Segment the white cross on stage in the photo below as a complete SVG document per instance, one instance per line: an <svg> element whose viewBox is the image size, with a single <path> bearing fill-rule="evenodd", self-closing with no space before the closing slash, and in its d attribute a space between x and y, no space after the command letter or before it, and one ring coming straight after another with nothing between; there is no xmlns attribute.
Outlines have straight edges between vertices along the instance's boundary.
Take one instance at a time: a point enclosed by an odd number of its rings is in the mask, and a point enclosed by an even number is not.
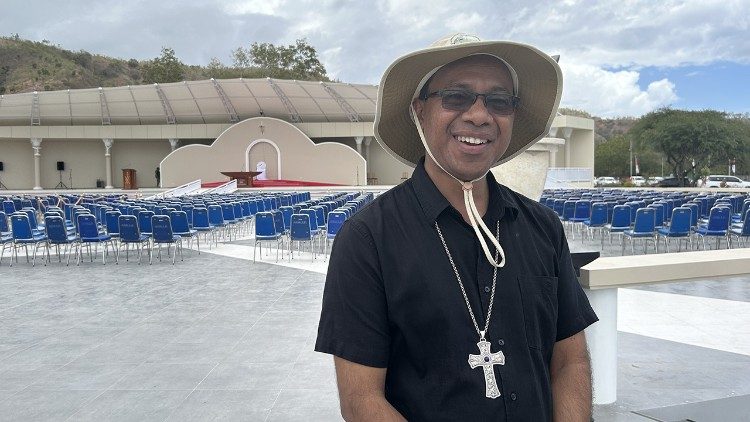
<svg viewBox="0 0 750 422"><path fill-rule="evenodd" d="M501 394L497 385L493 368L494 365L505 365L505 358L502 350L491 354L490 349L491 343L483 339L477 343L480 353L479 355L469 355L468 362L471 368L474 369L479 366L483 366L484 375L486 386L486 397L494 399L500 396Z"/></svg>

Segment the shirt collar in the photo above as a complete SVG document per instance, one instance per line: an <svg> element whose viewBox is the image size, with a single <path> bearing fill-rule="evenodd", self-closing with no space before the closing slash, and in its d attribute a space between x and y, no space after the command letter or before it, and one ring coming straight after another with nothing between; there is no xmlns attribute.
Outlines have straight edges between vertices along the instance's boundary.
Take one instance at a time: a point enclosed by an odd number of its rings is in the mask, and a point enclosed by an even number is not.
<svg viewBox="0 0 750 422"><path fill-rule="evenodd" d="M410 180L415 192L418 201L424 213L426 219L430 222L434 222L443 211L451 206L448 200L443 196L427 173L424 166L425 160L424 155L418 163L414 171ZM490 194L488 213L484 216L493 219L501 219L505 214L505 210L511 210L510 215L514 220L517 215L519 210L516 199L507 187L500 185L490 170L487 175Z"/></svg>

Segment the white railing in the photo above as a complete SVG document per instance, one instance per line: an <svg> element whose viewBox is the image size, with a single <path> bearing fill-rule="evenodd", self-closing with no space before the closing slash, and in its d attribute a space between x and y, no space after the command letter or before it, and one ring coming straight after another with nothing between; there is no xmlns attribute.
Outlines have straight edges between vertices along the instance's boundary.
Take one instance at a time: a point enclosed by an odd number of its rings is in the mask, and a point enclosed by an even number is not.
<svg viewBox="0 0 750 422"><path fill-rule="evenodd" d="M586 293L600 321L586 329L586 337L590 353L593 376L594 404L609 404L615 402L617 398L618 347L617 338L617 323L618 289L639 285L708 279L739 276L746 280L750 272L750 249L739 249L699 251L634 256L620 256L599 258L581 268L579 280Z"/></svg>
<svg viewBox="0 0 750 422"><path fill-rule="evenodd" d="M564 188L573 187L572 183L591 183L593 180L593 168L549 168L547 171L547 175L545 183L545 189Z"/></svg>
<svg viewBox="0 0 750 422"><path fill-rule="evenodd" d="M201 178L197 180L193 181L157 194L145 199L153 199L175 197L189 194L198 190L201 189L201 185L202 183Z"/></svg>
<svg viewBox="0 0 750 422"><path fill-rule="evenodd" d="M233 193L238 189L237 184L237 179L232 180L227 182L214 188L207 190L202 193L206 194L220 194Z"/></svg>

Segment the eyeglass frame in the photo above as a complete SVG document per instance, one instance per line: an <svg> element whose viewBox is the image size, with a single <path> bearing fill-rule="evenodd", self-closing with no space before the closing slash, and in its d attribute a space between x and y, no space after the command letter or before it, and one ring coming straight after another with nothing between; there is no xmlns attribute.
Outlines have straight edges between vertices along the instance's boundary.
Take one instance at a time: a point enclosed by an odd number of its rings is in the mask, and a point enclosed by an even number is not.
<svg viewBox="0 0 750 422"><path fill-rule="evenodd" d="M431 97L438 96L441 100L441 105L444 109L452 111L465 112L471 108L475 104L478 97L483 97L483 103L488 112L494 115L505 116L514 114L520 103L520 97L507 93L478 93L467 89L445 88L430 93L426 93L421 96L421 100L425 101ZM446 107L444 101L445 92L462 92L473 96L473 99L466 109L458 109ZM510 98L512 107L510 112L506 113L501 113L493 112L491 108L487 107L487 96L498 96L508 98Z"/></svg>

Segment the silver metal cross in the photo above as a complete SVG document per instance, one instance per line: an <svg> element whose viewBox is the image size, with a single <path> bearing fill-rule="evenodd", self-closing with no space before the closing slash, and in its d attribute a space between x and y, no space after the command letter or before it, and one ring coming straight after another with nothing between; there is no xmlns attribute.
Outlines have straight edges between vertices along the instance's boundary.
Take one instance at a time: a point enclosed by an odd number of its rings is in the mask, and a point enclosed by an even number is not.
<svg viewBox="0 0 750 422"><path fill-rule="evenodd" d="M494 353L490 352L491 343L481 338L477 345L481 354L477 355L469 354L468 362L471 368L474 369L479 366L483 367L484 376L486 385L486 397L494 399L501 396L495 377L493 366L496 365L505 365L505 358L503 352L499 351Z"/></svg>

